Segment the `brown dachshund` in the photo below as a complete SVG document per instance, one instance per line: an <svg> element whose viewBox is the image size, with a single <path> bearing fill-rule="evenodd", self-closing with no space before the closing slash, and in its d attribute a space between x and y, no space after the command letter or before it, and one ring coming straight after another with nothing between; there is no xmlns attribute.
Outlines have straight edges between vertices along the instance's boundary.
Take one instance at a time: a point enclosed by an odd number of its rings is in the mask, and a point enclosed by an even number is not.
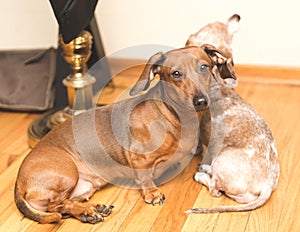
<svg viewBox="0 0 300 232"><path fill-rule="evenodd" d="M156 75L160 77L158 83L145 94L110 105L104 106L78 115L60 125L47 134L41 141L27 156L20 167L15 187L15 201L18 208L25 216L41 223L58 222L62 218L72 216L83 222L96 223L104 220L103 217L110 214L113 207L85 202L101 187L115 178L124 177L134 180L141 189L145 203L162 204L166 197L155 184L154 179L158 177L173 164L191 159L198 141L198 129L199 123L196 111L201 111L207 108L209 101L208 91L214 65L225 63L224 55L212 46L206 45L201 47L188 47L154 55L150 58L143 71L139 80L131 90L131 95L135 95L149 88L150 83Z"/></svg>
<svg viewBox="0 0 300 232"><path fill-rule="evenodd" d="M233 88L237 81L232 79L227 79L223 83L220 78L216 82L212 80L211 90L210 88L211 109L204 112L201 123L200 133L201 141L207 149L203 152L204 156L198 171L194 177L195 180L207 186L212 196L218 197L223 193L240 203L244 203L244 205L234 206L223 206L212 208L197 208L186 211L188 213L210 213L243 211L252 210L261 206L268 200L278 181L279 175L279 168L278 157L273 136L269 128L262 117L246 102L236 93ZM235 14L228 19L227 23L216 22L209 24L190 37L186 44L190 46L195 45L200 46L206 43L210 43L222 51L225 55L227 59L227 68L225 71L234 69L232 56L231 43L233 35L238 29L239 25L240 16Z"/></svg>

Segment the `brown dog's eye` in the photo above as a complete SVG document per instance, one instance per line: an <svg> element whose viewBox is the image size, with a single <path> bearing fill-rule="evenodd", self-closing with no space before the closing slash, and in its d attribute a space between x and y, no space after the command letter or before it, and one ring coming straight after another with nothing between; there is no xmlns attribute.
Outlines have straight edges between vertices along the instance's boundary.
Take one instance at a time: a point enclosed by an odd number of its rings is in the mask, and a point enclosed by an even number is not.
<svg viewBox="0 0 300 232"><path fill-rule="evenodd" d="M179 71L175 70L177 71L172 72L172 73L171 75L173 79L177 80L181 80L183 76L183 74Z"/></svg>
<svg viewBox="0 0 300 232"><path fill-rule="evenodd" d="M208 65L204 64L203 63L200 67L200 72L207 72L208 69Z"/></svg>

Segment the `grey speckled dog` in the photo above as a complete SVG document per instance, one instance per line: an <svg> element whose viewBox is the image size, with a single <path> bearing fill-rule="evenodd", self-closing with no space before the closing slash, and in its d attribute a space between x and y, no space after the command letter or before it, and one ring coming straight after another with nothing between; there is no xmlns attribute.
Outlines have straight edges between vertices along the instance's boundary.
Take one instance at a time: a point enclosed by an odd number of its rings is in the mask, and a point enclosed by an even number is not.
<svg viewBox="0 0 300 232"><path fill-rule="evenodd" d="M244 205L232 206L221 206L213 208L196 208L186 211L186 213L212 213L242 211L252 210L261 206L268 200L278 181L279 175L279 165L277 152L272 134L262 117L247 103L235 92L233 88L236 84L236 80L228 79L222 82L216 75L216 81L212 82L210 93L211 102L210 109L203 116L201 124L201 141L204 147L208 147L203 153L204 155L202 163L199 167L199 170L194 177L195 180L207 186L212 196L219 197L223 193L240 203L245 203ZM209 24L196 33L190 36L186 44L188 46L195 45L200 46L205 43L212 44L223 52L227 59L227 69L234 69L232 56L231 43L233 35L238 29L240 17L239 15L234 15L225 23L217 22Z"/></svg>

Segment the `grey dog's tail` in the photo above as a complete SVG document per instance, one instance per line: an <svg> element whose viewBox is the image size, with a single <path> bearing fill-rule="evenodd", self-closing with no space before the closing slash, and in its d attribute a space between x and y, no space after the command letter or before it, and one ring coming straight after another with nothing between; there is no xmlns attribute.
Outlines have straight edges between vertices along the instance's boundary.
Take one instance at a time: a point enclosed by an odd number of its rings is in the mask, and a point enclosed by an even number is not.
<svg viewBox="0 0 300 232"><path fill-rule="evenodd" d="M16 205L19 210L24 216L40 223L46 223L57 222L61 220L62 216L60 213L51 213L39 211L33 208L24 198L20 193L17 185L16 183L14 194L15 201Z"/></svg>
<svg viewBox="0 0 300 232"><path fill-rule="evenodd" d="M269 185L262 190L260 196L259 194L258 198L253 201L248 203L235 206L222 206L211 208L195 208L184 211L188 214L197 213L216 213L231 212L235 212L248 211L253 210L260 207L266 203L266 202L269 198L273 190L272 189Z"/></svg>

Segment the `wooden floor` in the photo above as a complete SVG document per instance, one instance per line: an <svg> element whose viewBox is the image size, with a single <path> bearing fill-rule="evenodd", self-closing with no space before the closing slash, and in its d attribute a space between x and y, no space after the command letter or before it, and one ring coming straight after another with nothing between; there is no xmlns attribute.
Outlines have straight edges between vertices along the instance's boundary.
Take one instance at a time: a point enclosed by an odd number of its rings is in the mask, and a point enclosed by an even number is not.
<svg viewBox="0 0 300 232"><path fill-rule="evenodd" d="M277 189L272 195L266 205L254 211L249 212L200 215L187 215L183 212L192 207L202 206L207 207L235 204L231 200L225 197L215 198L211 197L206 188L193 181L193 175L196 171L199 157L195 157L186 169L178 176L161 187L166 196L166 200L163 206L154 206L145 204L138 191L114 186L109 186L95 194L90 201L112 204L116 207L111 215L105 222L95 225L84 224L74 219L66 219L57 224L41 225L23 217L14 204L13 195L15 180L19 166L26 155L30 150L27 140L27 129L30 123L40 115L24 113L0 112L0 231L6 232L15 231L84 231L136 231L140 232L147 231L223 231L264 231L269 232L276 231L300 231L300 148L300 74L299 70L275 68L266 69L257 67L237 66L237 70L240 80L237 92L255 107L259 113L263 116L270 127L276 140L281 168L281 173ZM141 70L141 66L121 73L118 78L114 79L114 89L106 89L100 101L108 103L133 82Z"/></svg>

